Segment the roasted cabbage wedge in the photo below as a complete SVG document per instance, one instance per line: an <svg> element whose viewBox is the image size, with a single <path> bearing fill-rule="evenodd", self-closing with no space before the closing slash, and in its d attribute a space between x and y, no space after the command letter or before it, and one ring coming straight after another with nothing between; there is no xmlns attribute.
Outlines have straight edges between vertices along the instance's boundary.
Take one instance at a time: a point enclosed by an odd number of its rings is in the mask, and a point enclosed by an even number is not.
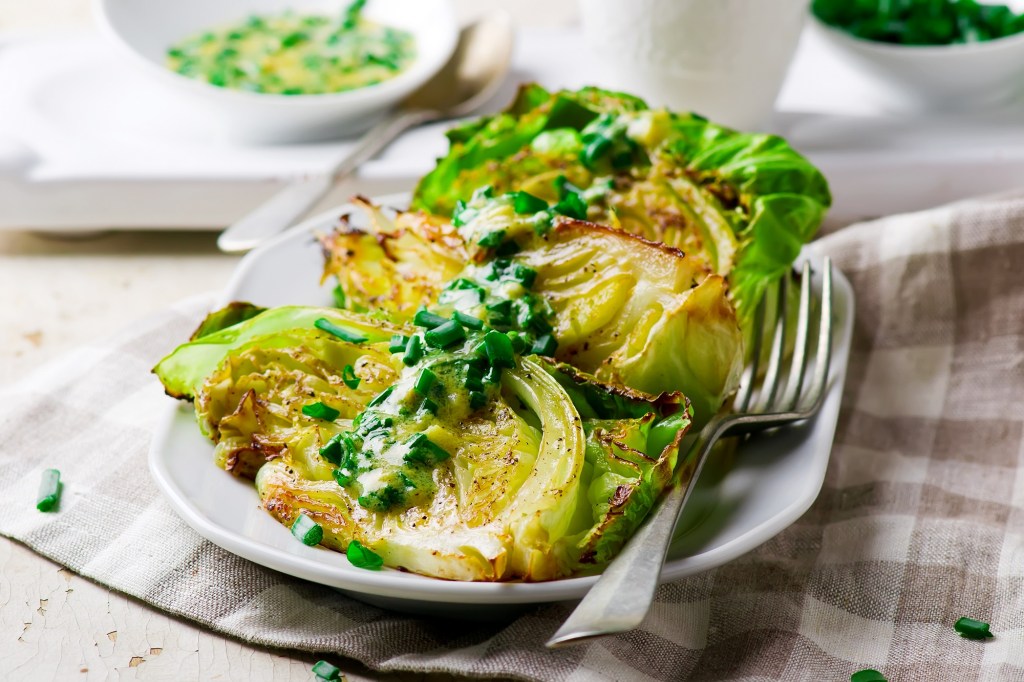
<svg viewBox="0 0 1024 682"><path fill-rule="evenodd" d="M782 139L774 135L742 133L714 124L699 116L649 109L641 99L591 88L551 93L536 84L524 86L507 111L456 127L448 133L450 150L420 182L414 196L413 207L449 217L480 188L490 187L497 193L522 190L554 203L563 198L562 183L566 182L588 194L586 218L685 250L688 255L700 259L713 272L727 277L745 331L768 284L778 279L792 265L802 245L813 237L832 199L822 174Z"/></svg>
<svg viewBox="0 0 1024 682"><path fill-rule="evenodd" d="M183 396L189 387L201 427L214 443L217 464L239 476L253 477L266 510L287 526L304 514L324 528L323 545L343 551L354 539L382 557L386 565L440 578L460 580L547 580L599 568L617 552L673 477L682 438L690 426L691 409L681 393L648 394L603 383L573 367L543 358L515 353L509 336L493 330L464 330L457 341L441 348L430 334L440 329L397 325L352 312L292 307L271 309L179 347L155 369L169 391ZM330 418L308 416L304 408L314 400L335 410ZM509 355L487 355L497 336ZM196 382L197 371L184 357L203 365L206 375ZM409 348L427 348L410 364ZM354 438L364 454L345 450Z"/></svg>
<svg viewBox="0 0 1024 682"><path fill-rule="evenodd" d="M335 275L351 308L377 307L408 321L421 306L433 306L448 314L457 310L475 316L496 329L521 333L532 343L550 333L553 345L540 351L595 375L600 380L652 393L680 390L691 400L698 425L707 422L737 385L743 354L741 336L725 279L677 249L608 227L549 212L544 201L524 210L519 196L507 195L499 197L479 196L464 205L460 228L445 227L422 212L389 214L379 207L363 204L373 217L365 231L348 225L321 239L326 255L325 276ZM402 277L377 277L376 272L404 273Z"/></svg>

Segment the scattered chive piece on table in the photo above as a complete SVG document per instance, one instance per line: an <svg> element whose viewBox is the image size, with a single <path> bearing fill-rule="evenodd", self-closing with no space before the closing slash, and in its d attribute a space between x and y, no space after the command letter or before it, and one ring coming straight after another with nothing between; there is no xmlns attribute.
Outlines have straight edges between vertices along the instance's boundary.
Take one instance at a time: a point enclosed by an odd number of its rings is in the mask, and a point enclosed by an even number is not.
<svg viewBox="0 0 1024 682"><path fill-rule="evenodd" d="M342 374L342 380L347 387L354 390L360 385L360 378L356 376L352 365L345 365Z"/></svg>
<svg viewBox="0 0 1024 682"><path fill-rule="evenodd" d="M887 682L886 678L879 671L872 669L865 669L856 672L851 675L851 682Z"/></svg>
<svg viewBox="0 0 1024 682"><path fill-rule="evenodd" d="M291 527L292 534L304 544L308 546L314 546L320 543L323 538L323 530L321 526L304 514L299 514L296 518Z"/></svg>
<svg viewBox="0 0 1024 682"><path fill-rule="evenodd" d="M341 670L335 666L326 661L321 660L313 664L312 671L318 679L330 682L336 682L341 680Z"/></svg>
<svg viewBox="0 0 1024 682"><path fill-rule="evenodd" d="M341 412L321 402L315 402L303 406L301 410L304 415L317 419L328 421L335 421L339 416Z"/></svg>
<svg viewBox="0 0 1024 682"><path fill-rule="evenodd" d="M60 481L60 472L56 469L48 469L43 471L37 499L37 510L44 512L51 511L58 505L62 489L62 485Z"/></svg>
<svg viewBox="0 0 1024 682"><path fill-rule="evenodd" d="M961 636L969 639L980 640L993 637L995 636L990 631L990 627L989 623L984 622L966 617L962 617L955 623L954 628Z"/></svg>
<svg viewBox="0 0 1024 682"><path fill-rule="evenodd" d="M314 326L344 341L352 343L362 343L367 341L368 337L357 331L336 325L325 318L319 318L314 322Z"/></svg>
<svg viewBox="0 0 1024 682"><path fill-rule="evenodd" d="M383 558L371 550L365 547L358 540L352 540L349 544L346 550L346 555L349 561L353 566L370 570L377 570L381 568L383 564Z"/></svg>

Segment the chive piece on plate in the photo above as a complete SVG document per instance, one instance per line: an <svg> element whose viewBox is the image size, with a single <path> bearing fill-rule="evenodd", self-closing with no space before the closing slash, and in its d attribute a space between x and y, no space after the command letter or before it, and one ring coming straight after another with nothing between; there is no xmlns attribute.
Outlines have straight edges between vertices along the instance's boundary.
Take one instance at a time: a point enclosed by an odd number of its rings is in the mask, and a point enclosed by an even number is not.
<svg viewBox="0 0 1024 682"><path fill-rule="evenodd" d="M856 672L851 675L851 682L887 682L886 678L879 671L872 669L865 669Z"/></svg>
<svg viewBox="0 0 1024 682"><path fill-rule="evenodd" d="M955 623L954 628L961 636L969 639L980 640L993 637L995 636L990 632L990 627L989 623L984 622L966 617L962 617Z"/></svg>
<svg viewBox="0 0 1024 682"><path fill-rule="evenodd" d="M489 361L493 367L504 367L511 368L515 366L515 362L512 341L507 335L493 330L486 333L484 339L485 352Z"/></svg>
<svg viewBox="0 0 1024 682"><path fill-rule="evenodd" d="M445 324L448 320L445 318L429 311L422 306L415 314L413 320L414 324L425 328L432 329Z"/></svg>
<svg viewBox="0 0 1024 682"><path fill-rule="evenodd" d="M471 390L469 394L469 404L472 409L477 409L484 406L487 401L486 394L481 391L475 390Z"/></svg>
<svg viewBox="0 0 1024 682"><path fill-rule="evenodd" d="M379 394L368 404L368 407L375 407L381 405L390 396L394 389L393 385L392 387L389 387Z"/></svg>
<svg viewBox="0 0 1024 682"><path fill-rule="evenodd" d="M427 343L432 346L438 348L446 348L466 339L464 328L454 320L448 320L443 324L425 332L424 337Z"/></svg>
<svg viewBox="0 0 1024 682"><path fill-rule="evenodd" d="M414 365L423 357L423 349L421 340L419 335L415 335L410 338L403 356L403 363L408 366Z"/></svg>
<svg viewBox="0 0 1024 682"><path fill-rule="evenodd" d="M314 326L344 341L352 343L362 343L368 340L368 337L354 330L336 325L325 318L320 318L315 321Z"/></svg>
<svg viewBox="0 0 1024 682"><path fill-rule="evenodd" d="M342 373L342 380L347 387L354 390L360 385L360 378L355 375L353 366L349 364L344 366Z"/></svg>
<svg viewBox="0 0 1024 682"><path fill-rule="evenodd" d="M321 402L315 402L303 406L301 411L305 415L317 419L328 421L334 421L339 417L340 413L337 409L331 407Z"/></svg>
<svg viewBox="0 0 1024 682"><path fill-rule="evenodd" d="M456 321L464 327L475 330L479 330L483 328L484 324L482 320L472 315L456 310L452 317Z"/></svg>
<svg viewBox="0 0 1024 682"><path fill-rule="evenodd" d="M422 395L427 395L431 387L436 383L437 377L429 368L423 368L417 378L414 389Z"/></svg>
<svg viewBox="0 0 1024 682"><path fill-rule="evenodd" d="M324 660L319 660L312 666L312 671L317 678L329 682L336 682L341 680L341 670L337 667Z"/></svg>
<svg viewBox="0 0 1024 682"><path fill-rule="evenodd" d="M391 338L389 345L389 351L394 354L394 353L405 352L409 339L409 338L400 334L394 334Z"/></svg>
<svg viewBox="0 0 1024 682"><path fill-rule="evenodd" d="M552 335L546 334L535 340L530 351L534 354L552 357L557 349L557 343Z"/></svg>
<svg viewBox="0 0 1024 682"><path fill-rule="evenodd" d="M532 214L548 209L548 203L542 199L525 191L518 191L513 194L513 205L514 211L518 214Z"/></svg>
<svg viewBox="0 0 1024 682"><path fill-rule="evenodd" d="M292 534L304 544L308 546L314 546L320 543L323 538L323 530L321 526L304 514L299 514L294 521L291 527Z"/></svg>
<svg viewBox="0 0 1024 682"><path fill-rule="evenodd" d="M377 570L381 568L383 564L382 557L364 546L357 540L351 540L346 550L346 555L349 561L353 566L370 570Z"/></svg>
<svg viewBox="0 0 1024 682"><path fill-rule="evenodd" d="M59 503L62 487L60 480L60 472L56 469L46 469L43 472L38 494L36 507L39 511L46 512L53 510Z"/></svg>

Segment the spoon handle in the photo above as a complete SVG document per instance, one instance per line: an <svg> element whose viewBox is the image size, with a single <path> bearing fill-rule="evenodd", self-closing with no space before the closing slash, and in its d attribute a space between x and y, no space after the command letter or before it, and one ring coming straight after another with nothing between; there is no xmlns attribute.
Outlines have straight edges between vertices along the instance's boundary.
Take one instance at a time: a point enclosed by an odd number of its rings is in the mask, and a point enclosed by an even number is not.
<svg viewBox="0 0 1024 682"><path fill-rule="evenodd" d="M351 174L363 163L372 158L406 129L437 118L437 112L425 110L397 110L390 113L367 132L355 147L327 172L295 180L265 202L225 229L218 238L217 245L223 252L238 253L250 250L269 237L283 231L308 212L340 180Z"/></svg>

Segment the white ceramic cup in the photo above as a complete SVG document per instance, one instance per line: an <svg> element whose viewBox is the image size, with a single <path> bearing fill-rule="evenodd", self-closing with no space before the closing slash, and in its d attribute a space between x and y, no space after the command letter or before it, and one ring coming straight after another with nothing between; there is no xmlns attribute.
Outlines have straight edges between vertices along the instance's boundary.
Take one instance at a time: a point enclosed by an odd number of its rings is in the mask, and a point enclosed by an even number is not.
<svg viewBox="0 0 1024 682"><path fill-rule="evenodd" d="M584 33L587 44L602 66L597 85L636 94L652 105L699 113L718 123L742 129L757 129L768 119L796 47L809 4L808 0L580 0Z"/></svg>

